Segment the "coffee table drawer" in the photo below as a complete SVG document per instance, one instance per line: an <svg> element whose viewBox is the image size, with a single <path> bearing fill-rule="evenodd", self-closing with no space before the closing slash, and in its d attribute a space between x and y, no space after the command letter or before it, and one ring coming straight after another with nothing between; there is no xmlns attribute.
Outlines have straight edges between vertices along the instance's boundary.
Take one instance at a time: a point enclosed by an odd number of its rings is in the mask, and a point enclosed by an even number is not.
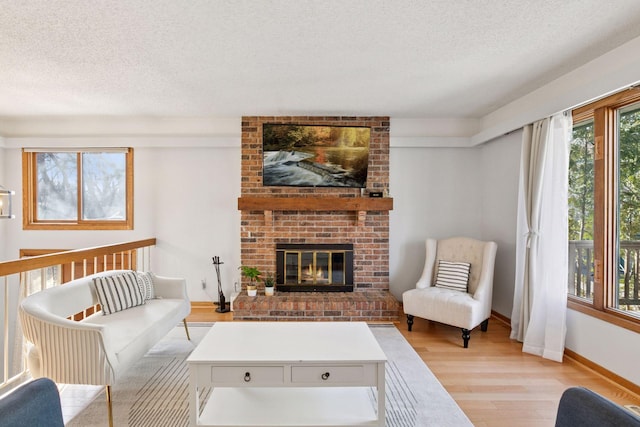
<svg viewBox="0 0 640 427"><path fill-rule="evenodd" d="M365 366L361 365L335 366L310 366L292 366L291 377L291 382L298 384L302 383L307 384L333 384L337 383L344 384L356 383L360 384L364 381L366 373Z"/></svg>
<svg viewBox="0 0 640 427"><path fill-rule="evenodd" d="M214 385L230 384L237 386L248 385L246 386L265 385L278 385L284 383L284 366L213 366L211 369L211 380Z"/></svg>

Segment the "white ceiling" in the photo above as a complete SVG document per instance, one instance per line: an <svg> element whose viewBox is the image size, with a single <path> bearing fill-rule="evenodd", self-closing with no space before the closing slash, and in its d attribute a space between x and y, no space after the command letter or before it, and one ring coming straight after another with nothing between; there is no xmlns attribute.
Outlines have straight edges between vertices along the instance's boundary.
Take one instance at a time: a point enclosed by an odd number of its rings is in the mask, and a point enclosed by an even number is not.
<svg viewBox="0 0 640 427"><path fill-rule="evenodd" d="M640 0L329 0L213 0L209 1L147 0L93 1L0 0L0 117L67 115L159 116L324 115L385 115L410 118L431 117L479 118L640 35Z"/></svg>

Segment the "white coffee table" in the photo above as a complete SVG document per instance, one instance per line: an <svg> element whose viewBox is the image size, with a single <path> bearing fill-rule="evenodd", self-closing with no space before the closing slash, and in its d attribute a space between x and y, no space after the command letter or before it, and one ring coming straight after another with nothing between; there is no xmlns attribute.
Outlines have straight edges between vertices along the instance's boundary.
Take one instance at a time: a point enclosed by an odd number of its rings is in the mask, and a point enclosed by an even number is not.
<svg viewBox="0 0 640 427"><path fill-rule="evenodd" d="M195 426L259 426L263 427L300 426L372 426L383 427L385 423L385 369L386 357L365 322L217 322L187 359L190 376L190 425ZM211 392L200 408L200 392L210 388ZM373 404L372 390L377 391L377 405Z"/></svg>

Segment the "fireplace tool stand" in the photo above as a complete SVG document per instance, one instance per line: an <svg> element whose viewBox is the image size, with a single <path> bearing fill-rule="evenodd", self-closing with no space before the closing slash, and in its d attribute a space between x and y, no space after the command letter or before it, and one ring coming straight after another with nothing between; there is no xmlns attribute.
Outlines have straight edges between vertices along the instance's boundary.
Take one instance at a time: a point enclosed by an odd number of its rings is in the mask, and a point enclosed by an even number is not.
<svg viewBox="0 0 640 427"><path fill-rule="evenodd" d="M218 292L219 302L218 307L214 310L219 313L225 313L230 311L230 309L227 305L225 299L222 288L220 270L220 265L223 264L218 256L212 257L217 277L218 285Z"/></svg>

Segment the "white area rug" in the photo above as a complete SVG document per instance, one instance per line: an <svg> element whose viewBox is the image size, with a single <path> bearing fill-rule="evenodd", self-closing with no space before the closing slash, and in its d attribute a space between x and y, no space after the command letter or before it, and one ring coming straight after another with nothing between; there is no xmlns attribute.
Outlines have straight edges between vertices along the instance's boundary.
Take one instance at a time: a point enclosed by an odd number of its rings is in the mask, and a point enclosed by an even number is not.
<svg viewBox="0 0 640 427"><path fill-rule="evenodd" d="M180 325L146 354L147 355L125 374L121 381L112 387L114 426L151 427L188 427L188 373L185 360L208 330L206 326L189 326L192 342L186 340L184 328ZM472 426L472 424L413 349L393 325L371 325L371 329L388 358L386 373L386 427L461 426ZM107 426L107 411L104 394L101 394L66 425L76 427ZM373 390L370 398L376 399Z"/></svg>

